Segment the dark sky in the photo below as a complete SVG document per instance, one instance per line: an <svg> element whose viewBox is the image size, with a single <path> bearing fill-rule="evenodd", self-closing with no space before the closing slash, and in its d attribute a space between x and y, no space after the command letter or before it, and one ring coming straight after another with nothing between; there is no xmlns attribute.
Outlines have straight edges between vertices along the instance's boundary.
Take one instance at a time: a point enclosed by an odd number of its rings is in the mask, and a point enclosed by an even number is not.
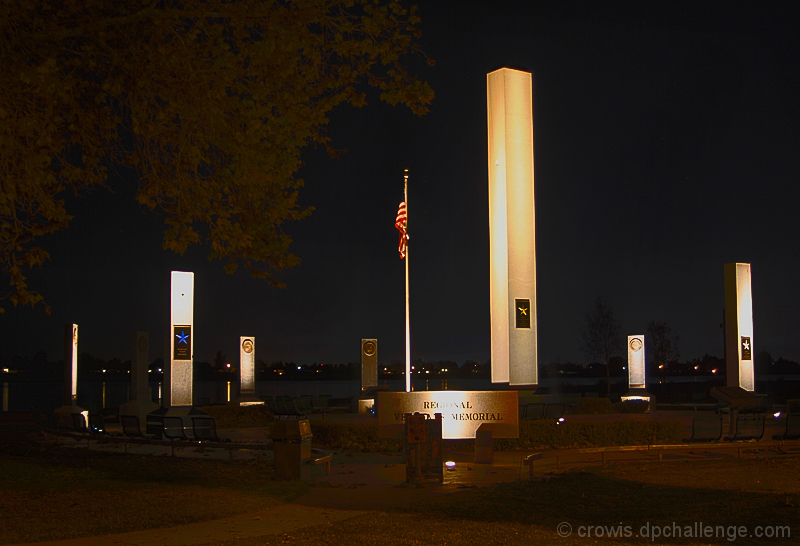
<svg viewBox="0 0 800 546"><path fill-rule="evenodd" d="M722 354L723 263L738 261L752 263L756 353L766 349L773 355L800 361L800 270L797 184L800 171L798 16L791 3L732 5L728 3L670 2L610 5L605 2L436 2L422 2L422 47L436 62L434 69L415 62L415 69L437 93L430 114L418 119L406 109L374 103L363 109L342 107L331 114L330 136L348 152L338 161L310 148L305 156L303 203L317 208L311 217L288 227L303 264L280 276L289 287L281 291L241 273L229 277L198 248L181 257L161 250L162 218L139 209L133 200L135 179L120 174L115 194L97 191L77 203L71 228L43 241L53 259L29 277L54 309L49 318L40 310L10 309L0 317L0 358L44 350L52 361L62 357L63 324L74 321L81 327L80 349L100 357L128 359L131 331L150 331L153 357L163 356L170 270L195 271L195 359L211 361L218 350L236 359L239 335L255 335L257 359L303 363L358 361L361 337L378 337L380 362L404 359L404 268L396 249L395 213L402 198L402 169L410 168L409 201L412 342L414 358L488 361L489 349L488 231L486 73L505 66L533 72L534 93L539 362L586 362L580 350L582 321L597 296L607 298L628 334L644 333L649 320L664 320L680 335L682 359Z"/></svg>

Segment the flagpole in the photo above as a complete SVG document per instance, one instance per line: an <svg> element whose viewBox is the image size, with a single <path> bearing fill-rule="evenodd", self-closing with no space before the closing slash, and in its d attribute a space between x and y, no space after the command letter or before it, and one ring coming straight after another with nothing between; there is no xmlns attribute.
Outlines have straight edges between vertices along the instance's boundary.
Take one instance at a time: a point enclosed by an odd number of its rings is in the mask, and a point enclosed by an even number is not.
<svg viewBox="0 0 800 546"><path fill-rule="evenodd" d="M404 169L404 199L406 210L406 238L405 261L405 299L406 321L406 392L411 392L411 355L410 332L410 317L409 294L409 269L408 230L408 202L407 195L408 169Z"/></svg>

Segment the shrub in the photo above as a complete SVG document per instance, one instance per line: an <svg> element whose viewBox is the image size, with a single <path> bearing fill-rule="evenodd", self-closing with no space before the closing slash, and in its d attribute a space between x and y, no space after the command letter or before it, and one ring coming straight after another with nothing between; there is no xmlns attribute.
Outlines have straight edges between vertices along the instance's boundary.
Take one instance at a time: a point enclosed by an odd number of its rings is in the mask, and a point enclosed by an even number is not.
<svg viewBox="0 0 800 546"><path fill-rule="evenodd" d="M312 439L312 446L329 449L336 448L350 451L363 452L402 451L402 440L379 438L377 425L373 424L324 421L315 420L311 425Z"/></svg>
<svg viewBox="0 0 800 546"><path fill-rule="evenodd" d="M199 409L214 418L216 423L217 428L233 428L264 427L269 425L274 419L273 415L265 405L242 406L232 405L215 405L211 406L204 406Z"/></svg>
<svg viewBox="0 0 800 546"><path fill-rule="evenodd" d="M645 413L649 407L649 402L642 400L628 400L616 403L612 406L615 413L625 413L629 414L636 413Z"/></svg>
<svg viewBox="0 0 800 546"><path fill-rule="evenodd" d="M556 449L626 445L671 444L680 442L684 435L685 425L679 421L665 420L648 420L644 421L628 420L593 422L566 422L560 425L554 420L520 421L519 439L495 439L495 448L499 450L530 449ZM402 440L378 438L378 427L374 424L314 421L312 425L312 445L316 447L364 452L402 451ZM459 450L470 450L474 448L474 440L445 440L448 449Z"/></svg>
<svg viewBox="0 0 800 546"><path fill-rule="evenodd" d="M681 442L686 428L682 422L669 420L625 420L594 422L569 422L568 417L566 422L559 424L553 420L521 421L519 439L497 439L494 445L499 449L521 449L530 448L539 449L544 448L557 449L627 445L670 444Z"/></svg>

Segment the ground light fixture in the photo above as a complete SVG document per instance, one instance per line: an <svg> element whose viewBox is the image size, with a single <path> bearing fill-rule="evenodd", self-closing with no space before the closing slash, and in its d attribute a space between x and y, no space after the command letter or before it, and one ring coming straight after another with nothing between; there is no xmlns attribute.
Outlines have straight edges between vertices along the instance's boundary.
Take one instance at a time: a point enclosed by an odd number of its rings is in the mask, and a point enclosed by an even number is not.
<svg viewBox="0 0 800 546"><path fill-rule="evenodd" d="M456 466L456 463L453 461L446 461L445 464L446 469L450 471L454 471Z"/></svg>

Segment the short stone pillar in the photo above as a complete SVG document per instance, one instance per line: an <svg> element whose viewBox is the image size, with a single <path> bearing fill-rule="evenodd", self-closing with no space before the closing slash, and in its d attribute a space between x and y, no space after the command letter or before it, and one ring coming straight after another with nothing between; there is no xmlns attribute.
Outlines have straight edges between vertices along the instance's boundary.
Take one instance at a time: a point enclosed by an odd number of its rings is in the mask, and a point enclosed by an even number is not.
<svg viewBox="0 0 800 546"><path fill-rule="evenodd" d="M483 423L476 431L475 442L475 464L492 464L493 462L494 449L492 433L490 427Z"/></svg>

